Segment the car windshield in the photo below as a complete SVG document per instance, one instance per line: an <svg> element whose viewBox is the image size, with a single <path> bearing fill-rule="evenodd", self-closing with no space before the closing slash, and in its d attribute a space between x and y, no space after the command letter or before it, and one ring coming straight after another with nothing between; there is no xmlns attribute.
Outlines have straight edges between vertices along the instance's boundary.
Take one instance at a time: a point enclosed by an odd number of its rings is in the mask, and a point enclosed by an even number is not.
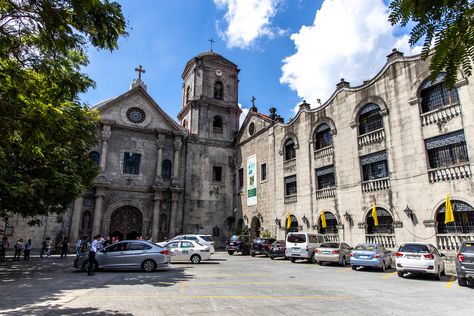
<svg viewBox="0 0 474 316"><path fill-rule="evenodd" d="M234 235L232 236L231 236L230 240L233 241L238 241L239 240L239 236Z"/></svg>
<svg viewBox="0 0 474 316"><path fill-rule="evenodd" d="M320 248L334 248L338 249L339 248L339 244L337 243L324 243L320 245Z"/></svg>
<svg viewBox="0 0 474 316"><path fill-rule="evenodd" d="M404 244L399 248L399 252L419 253L429 253L429 249L427 245L417 244Z"/></svg>
<svg viewBox="0 0 474 316"><path fill-rule="evenodd" d="M206 241L211 242L212 242L212 237L207 235L201 235L200 237Z"/></svg>
<svg viewBox="0 0 474 316"><path fill-rule="evenodd" d="M302 243L306 242L306 235L302 234L290 234L289 236L288 234L287 240L288 242L297 243Z"/></svg>
<svg viewBox="0 0 474 316"><path fill-rule="evenodd" d="M376 250L376 246L375 245L365 244L361 244L357 245L354 249L355 250L359 250L372 251Z"/></svg>
<svg viewBox="0 0 474 316"><path fill-rule="evenodd" d="M461 248L460 252L463 253L474 253L474 243L467 243Z"/></svg>

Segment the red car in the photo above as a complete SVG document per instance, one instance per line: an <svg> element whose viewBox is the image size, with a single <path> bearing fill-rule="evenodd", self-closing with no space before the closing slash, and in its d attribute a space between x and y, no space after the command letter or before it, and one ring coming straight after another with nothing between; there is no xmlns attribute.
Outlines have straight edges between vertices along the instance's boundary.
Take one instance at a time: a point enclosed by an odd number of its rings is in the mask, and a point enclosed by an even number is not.
<svg viewBox="0 0 474 316"><path fill-rule="evenodd" d="M253 241L252 245L251 254L252 257L255 257L256 254L269 256L268 255L270 250L271 245L277 240L273 238L262 238L258 237Z"/></svg>

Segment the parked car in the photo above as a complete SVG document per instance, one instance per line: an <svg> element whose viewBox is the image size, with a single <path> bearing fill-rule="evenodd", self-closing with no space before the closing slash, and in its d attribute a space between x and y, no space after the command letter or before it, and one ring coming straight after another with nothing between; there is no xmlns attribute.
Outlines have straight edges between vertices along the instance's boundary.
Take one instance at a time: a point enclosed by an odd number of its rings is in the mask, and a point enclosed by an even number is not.
<svg viewBox="0 0 474 316"><path fill-rule="evenodd" d="M226 249L229 255L232 255L236 252L241 252L243 256L244 255L248 255L250 254L251 244L251 240L250 236L246 235L235 235L231 236L230 240L226 242Z"/></svg>
<svg viewBox="0 0 474 316"><path fill-rule="evenodd" d="M286 259L285 252L286 248L286 244L285 240L278 240L274 242L273 242L270 248L269 252L269 256L273 261L273 259L282 257Z"/></svg>
<svg viewBox="0 0 474 316"><path fill-rule="evenodd" d="M355 270L359 267L373 267L378 268L384 271L388 268L390 268L392 264L391 252L385 249L382 245L370 243L362 243L355 246L350 255L350 263L353 270Z"/></svg>
<svg viewBox="0 0 474 316"><path fill-rule="evenodd" d="M213 240L211 235L206 235L198 234L197 236L201 238L206 241L206 242L214 247L215 246L215 242Z"/></svg>
<svg viewBox="0 0 474 316"><path fill-rule="evenodd" d="M151 272L158 268L164 267L168 265L170 261L170 251L153 243L139 240L126 240L111 245L97 251L95 259L95 269L141 269L147 272ZM80 253L74 261L74 267L84 271L88 269L90 263L89 261L88 252Z"/></svg>
<svg viewBox="0 0 474 316"><path fill-rule="evenodd" d="M199 263L203 260L209 260L211 256L210 249L209 245L202 245L194 241L188 240L181 240L177 241L171 241L163 246L170 251L171 262L186 261L190 261L195 264Z"/></svg>
<svg viewBox="0 0 474 316"><path fill-rule="evenodd" d="M456 257L456 268L458 283L460 286L464 286L468 285L468 281L471 285L474 281L474 241L464 241L461 245L458 253Z"/></svg>
<svg viewBox="0 0 474 316"><path fill-rule="evenodd" d="M178 235L167 241L158 243L158 245L163 246L171 241L186 240L197 242L202 245L208 245L210 248L210 253L213 254L215 253L214 242L210 242L206 240L199 235L191 234L187 234L183 235ZM207 235L202 235L202 236L206 236Z"/></svg>
<svg viewBox="0 0 474 316"><path fill-rule="evenodd" d="M316 262L314 256L316 248L320 246L320 244L324 242L324 236L321 234L302 232L296 232L292 233L288 233L286 240L286 246L285 255L290 259L293 264L297 259L305 259L312 263Z"/></svg>
<svg viewBox="0 0 474 316"><path fill-rule="evenodd" d="M274 238L262 238L258 237L253 241L251 251L251 256L254 257L258 254L268 256L270 248L272 243L276 241L276 239Z"/></svg>
<svg viewBox="0 0 474 316"><path fill-rule="evenodd" d="M420 273L433 275L438 281L445 272L444 254L440 254L436 247L430 244L421 242L414 242L412 243L407 243L401 244L395 255L397 273L399 277L403 277L405 273L411 273L418 274Z"/></svg>
<svg viewBox="0 0 474 316"><path fill-rule="evenodd" d="M330 262L337 263L343 266L346 266L346 264L350 259L350 253L352 249L349 245L343 242L325 242L318 247L315 252L315 259L321 266L325 262Z"/></svg>

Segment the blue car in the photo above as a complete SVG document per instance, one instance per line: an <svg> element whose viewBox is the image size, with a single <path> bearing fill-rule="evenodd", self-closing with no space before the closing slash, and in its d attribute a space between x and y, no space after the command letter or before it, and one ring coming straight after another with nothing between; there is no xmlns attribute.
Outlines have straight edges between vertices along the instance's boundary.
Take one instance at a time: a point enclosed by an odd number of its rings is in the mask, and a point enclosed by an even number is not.
<svg viewBox="0 0 474 316"><path fill-rule="evenodd" d="M352 251L350 255L350 263L353 270L355 270L359 267L373 267L381 269L383 271L391 267L392 261L391 256L391 252L387 250L382 246L377 244L366 243L362 243L357 245Z"/></svg>

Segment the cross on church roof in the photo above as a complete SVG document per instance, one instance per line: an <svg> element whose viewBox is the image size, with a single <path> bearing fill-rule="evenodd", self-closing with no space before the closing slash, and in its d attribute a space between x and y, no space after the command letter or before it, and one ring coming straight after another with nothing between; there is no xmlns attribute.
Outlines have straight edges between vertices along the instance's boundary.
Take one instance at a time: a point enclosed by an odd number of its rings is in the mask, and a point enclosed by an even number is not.
<svg viewBox="0 0 474 316"><path fill-rule="evenodd" d="M139 65L138 68L135 68L135 71L138 72L138 79L141 80L141 74L146 72L145 69L143 69L142 65Z"/></svg>
<svg viewBox="0 0 474 316"><path fill-rule="evenodd" d="M213 52L213 50L212 46L215 41L212 39L212 37L209 39L208 40L210 43L210 51Z"/></svg>
<svg viewBox="0 0 474 316"><path fill-rule="evenodd" d="M254 103L255 103L256 98L255 98L253 95L251 99L252 105L250 109L250 111L257 112L258 112L258 109L256 108Z"/></svg>
<svg viewBox="0 0 474 316"><path fill-rule="evenodd" d="M255 106L254 103L256 99L253 95L251 99L252 105L253 106Z"/></svg>

